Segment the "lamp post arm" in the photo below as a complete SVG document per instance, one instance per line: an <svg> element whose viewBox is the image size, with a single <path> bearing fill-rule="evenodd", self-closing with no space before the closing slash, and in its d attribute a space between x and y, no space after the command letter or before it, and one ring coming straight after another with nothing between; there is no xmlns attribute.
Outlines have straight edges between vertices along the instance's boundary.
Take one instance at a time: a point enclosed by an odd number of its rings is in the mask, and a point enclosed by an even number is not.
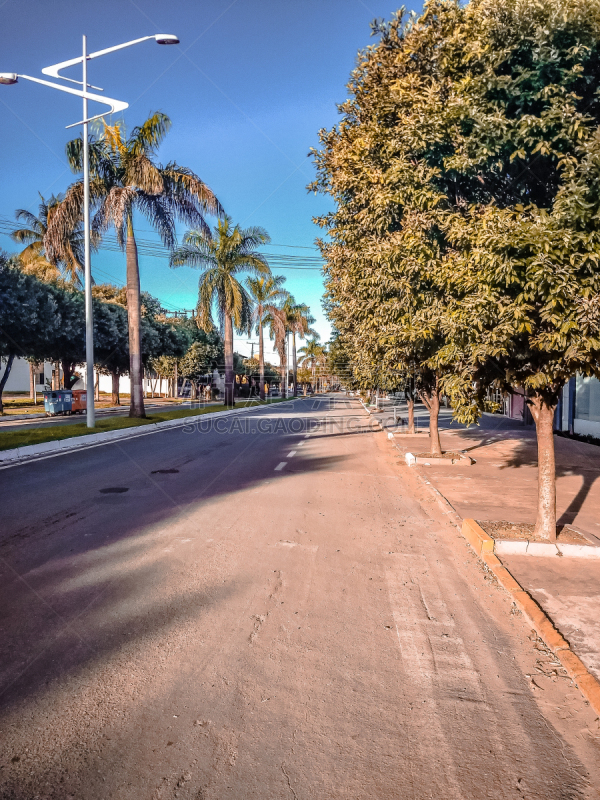
<svg viewBox="0 0 600 800"><path fill-rule="evenodd" d="M42 73L60 79L64 77L58 74L60 70L82 63L84 57L80 56L42 69ZM155 36L147 36L115 46L91 53L87 56L87 60L102 56L148 40L155 39Z"/></svg>
<svg viewBox="0 0 600 800"><path fill-rule="evenodd" d="M24 79L67 93L83 98L101 103L110 107L110 111L97 116L103 116L107 113L117 113L128 108L128 103L88 92L82 89L76 89L40 79L25 75L19 73L18 77ZM78 125L82 123L74 123Z"/></svg>

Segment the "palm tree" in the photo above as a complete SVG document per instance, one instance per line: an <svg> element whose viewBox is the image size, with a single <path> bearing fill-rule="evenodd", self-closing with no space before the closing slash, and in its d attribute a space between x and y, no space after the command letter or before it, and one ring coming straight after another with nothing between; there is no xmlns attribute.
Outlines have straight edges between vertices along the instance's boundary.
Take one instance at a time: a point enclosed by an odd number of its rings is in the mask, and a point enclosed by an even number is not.
<svg viewBox="0 0 600 800"><path fill-rule="evenodd" d="M175 218L195 227L209 238L211 233L205 220L206 213L221 216L224 212L215 195L203 181L190 170L171 161L164 167L156 162L156 152L171 126L169 116L156 111L127 138L122 124L109 125L103 122L100 134L90 139L90 196L96 211L93 222L94 230L101 233L114 226L120 248L125 249L127 262L127 291L131 392L130 417L145 417L142 385L140 280L137 247L134 232L134 211L140 212L159 234L165 246L172 249L176 243ZM71 186L61 206L61 213L54 215L46 237L46 250L52 254L62 235L63 228L82 212L83 184L79 181ZM80 138L67 143L67 155L73 172L82 172L83 144Z"/></svg>
<svg viewBox="0 0 600 800"><path fill-rule="evenodd" d="M64 197L52 195L47 201L41 194L38 216L24 209L18 209L15 214L17 220L25 223L26 227L15 230L11 235L14 240L27 246L20 252L20 258L25 270L46 281L56 280L67 274L67 281L78 288L82 287L84 235L81 216L73 220L71 225L64 230L62 239L57 241L51 257L46 253L45 242L51 219L60 209Z"/></svg>
<svg viewBox="0 0 600 800"><path fill-rule="evenodd" d="M323 346L318 343L317 339L314 336L312 339L308 340L305 346L300 348L298 352L304 354L300 362L302 366L310 366L313 378L313 386L316 391L316 368L323 362L325 355L325 350Z"/></svg>
<svg viewBox="0 0 600 800"><path fill-rule="evenodd" d="M292 335L293 378L294 386L294 397L297 397L297 363L296 334L301 338L305 338L310 335L317 340L319 337L318 333L310 327L316 320L310 313L309 307L305 304L297 304L291 295L284 304L287 318L287 324L288 330Z"/></svg>
<svg viewBox="0 0 600 800"><path fill-rule="evenodd" d="M287 357L286 346L288 327L288 320L287 313L282 303L281 305L271 307L265 317L265 321L269 326L269 334L271 339L274 339L274 346L279 356L280 362L281 384L281 392L283 397L285 390L285 377L287 370Z"/></svg>
<svg viewBox="0 0 600 800"><path fill-rule="evenodd" d="M189 266L204 269L199 284L198 316L200 326L208 333L214 328L212 316L213 304L216 300L220 325L224 332L225 368L225 406L234 406L233 326L240 332L249 331L252 325L252 299L237 277L240 273L250 272L258 276L270 277L270 270L264 255L257 251L258 246L270 243L270 238L264 229L257 227L242 229L238 226L233 226L229 217L219 221L212 237L204 230L191 230L186 233L182 245L171 254L171 266Z"/></svg>
<svg viewBox="0 0 600 800"><path fill-rule="evenodd" d="M276 308L276 304L286 299L289 293L281 288L286 279L282 276L271 276L267 277L249 277L246 281L246 285L254 302L253 322L259 337L259 369L260 373L259 394L261 400L265 400L264 335L263 329L267 321L267 316Z"/></svg>

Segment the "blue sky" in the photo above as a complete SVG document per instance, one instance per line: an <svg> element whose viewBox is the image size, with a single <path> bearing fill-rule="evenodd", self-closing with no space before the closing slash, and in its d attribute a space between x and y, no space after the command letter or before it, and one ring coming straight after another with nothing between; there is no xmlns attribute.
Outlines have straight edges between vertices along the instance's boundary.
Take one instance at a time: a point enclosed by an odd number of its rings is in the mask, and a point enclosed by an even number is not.
<svg viewBox="0 0 600 800"><path fill-rule="evenodd" d="M306 186L314 176L308 149L318 144L317 130L333 126L339 118L335 105L346 98L345 86L359 49L371 43L369 23L375 17L389 17L396 5L385 0L131 0L0 0L3 36L0 69L39 77L43 67L80 54L82 34L86 33L91 51L159 32L178 34L181 45L163 48L150 41L90 62L88 81L103 88L107 95L130 103L123 117L128 128L141 123L154 109L166 112L174 123L158 155L163 164L171 159L194 170L213 190L236 223L265 226L275 244L265 252L308 257L318 256L313 244L318 231L311 218L330 209L329 199L307 193ZM65 190L72 179L64 154L65 143L80 132L64 126L82 119L79 99L25 81L13 86L0 86L0 219L13 219L16 207L37 211L38 191L46 197ZM197 298L198 273L188 268L170 270L165 259L140 255L141 287L159 297L168 308L193 308ZM299 301L308 303L318 320L316 327L325 341L330 329L321 309L322 280L319 270L282 269L273 264L273 272L287 275L287 287ZM125 258L119 252L101 252L92 256L95 280L125 283ZM144 218L136 223L139 239L155 240ZM9 237L0 234L0 247L9 251L16 249ZM236 350L249 352L245 337L236 340ZM78 78L78 67L67 73Z"/></svg>

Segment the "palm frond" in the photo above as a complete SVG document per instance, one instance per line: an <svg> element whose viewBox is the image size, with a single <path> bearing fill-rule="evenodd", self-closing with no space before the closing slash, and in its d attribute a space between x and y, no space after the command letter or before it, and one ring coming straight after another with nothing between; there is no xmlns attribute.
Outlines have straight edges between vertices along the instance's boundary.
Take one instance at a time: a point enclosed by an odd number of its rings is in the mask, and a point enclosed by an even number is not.
<svg viewBox="0 0 600 800"><path fill-rule="evenodd" d="M141 212L148 220L159 235L164 245L170 249L174 247L176 242L176 234L175 225L172 213L165 202L165 198L161 195L149 195L143 192L136 193L136 205Z"/></svg>
<svg viewBox="0 0 600 800"><path fill-rule="evenodd" d="M256 248L262 245L269 244L271 240L269 235L264 228L256 226L240 230L242 240L239 249L244 253L248 252L249 253L255 251Z"/></svg>
<svg viewBox="0 0 600 800"><path fill-rule="evenodd" d="M134 128L126 144L128 150L135 156L154 153L161 143L171 127L171 121L169 117L162 112L158 111L152 114L142 125Z"/></svg>
<svg viewBox="0 0 600 800"><path fill-rule="evenodd" d="M150 195L159 195L164 193L164 183L160 168L154 164L150 158L144 153L136 154L138 153L127 152L122 155L121 162L124 172L123 179L123 183L130 186L134 186L139 189L144 193Z"/></svg>
<svg viewBox="0 0 600 800"><path fill-rule="evenodd" d="M170 266L174 267L183 266L212 268L216 267L218 262L214 253L207 242L203 241L193 242L184 241L184 243L175 249L172 253L170 259Z"/></svg>
<svg viewBox="0 0 600 800"><path fill-rule="evenodd" d="M16 229L11 234L11 238L15 241L21 243L33 243L40 242L40 237L43 237L45 231L41 231L33 229Z"/></svg>
<svg viewBox="0 0 600 800"><path fill-rule="evenodd" d="M133 205L136 198L136 194L135 190L128 186L124 187L115 186L109 192L102 204L100 213L96 215L95 222L95 231L100 232L107 229L110 225L114 226L119 246L123 248L125 244L125 236L127 223L132 214Z"/></svg>
<svg viewBox="0 0 600 800"><path fill-rule="evenodd" d="M35 235L37 235L44 230L44 226L41 220L32 213L24 209L18 209L15 213L15 218L19 221L24 222L29 225ZM47 222L47 212L44 221Z"/></svg>
<svg viewBox="0 0 600 800"><path fill-rule="evenodd" d="M162 171L167 193L175 199L185 197L193 199L200 214L209 214L220 217L224 217L224 211L219 201L214 193L194 172L187 168L179 166L174 162L169 162ZM189 224L194 225L197 223L191 222Z"/></svg>

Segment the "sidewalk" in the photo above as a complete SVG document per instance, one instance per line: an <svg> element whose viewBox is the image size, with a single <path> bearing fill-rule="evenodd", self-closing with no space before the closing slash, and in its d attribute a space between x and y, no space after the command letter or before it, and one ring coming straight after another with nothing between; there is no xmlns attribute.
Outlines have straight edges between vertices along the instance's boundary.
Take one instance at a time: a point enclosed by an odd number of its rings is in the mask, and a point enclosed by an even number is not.
<svg viewBox="0 0 600 800"><path fill-rule="evenodd" d="M533 523L536 515L537 497L537 455L535 430L499 415L485 414L480 426L467 429L451 421L451 411L443 409L440 422L442 448L446 450L466 450L475 463L470 466L413 466L445 497L461 518ZM595 677L600 680L600 560L563 557L528 556L501 556L502 562L543 609ZM600 447L561 437L555 437L557 484L557 519L559 525L568 524L586 534L600 539ZM374 415L388 432L395 432L394 443L400 453L428 451L428 437L423 433L414 436L398 433L391 408L384 406L385 411ZM427 428L427 411L420 405L417 414L419 427ZM399 407L401 415L407 417L404 404Z"/></svg>

